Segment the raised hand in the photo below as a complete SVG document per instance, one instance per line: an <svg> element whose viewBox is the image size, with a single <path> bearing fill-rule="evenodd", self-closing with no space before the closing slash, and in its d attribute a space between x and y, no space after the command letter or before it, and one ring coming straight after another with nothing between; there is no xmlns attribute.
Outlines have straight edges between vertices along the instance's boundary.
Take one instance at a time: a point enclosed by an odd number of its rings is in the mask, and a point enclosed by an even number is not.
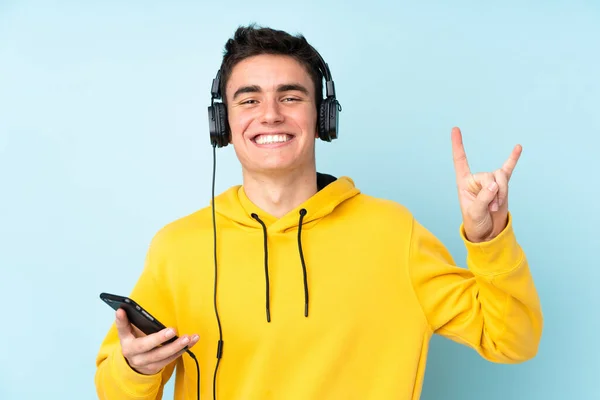
<svg viewBox="0 0 600 400"><path fill-rule="evenodd" d="M522 151L522 147L518 145L515 146L510 156L502 167L492 172L471 173L464 148L460 128L454 127L451 134L454 165L455 169L459 199L465 233L468 240L472 242L481 242L488 241L496 237L506 227L508 219L508 184Z"/></svg>

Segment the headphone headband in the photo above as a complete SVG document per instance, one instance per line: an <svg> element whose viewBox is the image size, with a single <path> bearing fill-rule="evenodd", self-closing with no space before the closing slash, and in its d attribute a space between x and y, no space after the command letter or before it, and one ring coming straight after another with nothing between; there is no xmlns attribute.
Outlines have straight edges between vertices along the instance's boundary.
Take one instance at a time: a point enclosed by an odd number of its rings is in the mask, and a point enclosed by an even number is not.
<svg viewBox="0 0 600 400"><path fill-rule="evenodd" d="M220 89L221 69L219 69L215 78L213 79L211 89L211 100L220 99L221 97Z"/></svg>
<svg viewBox="0 0 600 400"><path fill-rule="evenodd" d="M309 45L314 52L316 54L320 64L320 71L323 76L325 80L326 98L335 97L335 87L328 64L325 61L317 50L313 46ZM220 68L212 82L211 91L211 96L212 100L218 99L222 99L222 96L220 88L220 82L222 73Z"/></svg>
<svg viewBox="0 0 600 400"><path fill-rule="evenodd" d="M310 46L319 59L321 66L321 72L325 80L326 94L326 98L335 97L335 86L331 74L330 70L328 65L317 50L312 46Z"/></svg>

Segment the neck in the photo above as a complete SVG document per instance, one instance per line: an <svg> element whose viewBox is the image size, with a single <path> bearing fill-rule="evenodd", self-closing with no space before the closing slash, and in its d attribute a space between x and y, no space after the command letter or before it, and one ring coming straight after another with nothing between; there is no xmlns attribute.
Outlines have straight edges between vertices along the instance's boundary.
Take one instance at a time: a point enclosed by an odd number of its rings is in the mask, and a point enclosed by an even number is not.
<svg viewBox="0 0 600 400"><path fill-rule="evenodd" d="M260 208L276 218L280 218L313 196L317 191L316 166L311 168L306 168L300 169L277 176L272 175L251 173L247 171L243 171L244 190L249 199Z"/></svg>

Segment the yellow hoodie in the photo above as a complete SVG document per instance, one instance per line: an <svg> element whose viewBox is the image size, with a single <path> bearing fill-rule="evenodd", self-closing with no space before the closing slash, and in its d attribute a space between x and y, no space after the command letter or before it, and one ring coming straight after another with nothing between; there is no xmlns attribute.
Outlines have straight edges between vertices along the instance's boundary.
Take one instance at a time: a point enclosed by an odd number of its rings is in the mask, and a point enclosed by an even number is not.
<svg viewBox="0 0 600 400"><path fill-rule="evenodd" d="M490 242L475 244L466 240L461 226L460 232L467 249L467 269L456 266L446 248L401 205L360 193L351 179L319 175L320 192L278 220L259 209L247 198L241 185L231 188L216 198L218 275L217 302L224 344L216 379L217 400L320 399L419 399L430 339L434 332L473 348L484 358L499 363L518 363L532 358L537 352L543 325L540 304L525 255L516 240L510 214L507 228ZM212 398L219 331L213 305L214 273L212 212L210 206L163 227L152 241L143 271L130 296L166 325L175 327L179 334L199 333L201 339L192 349L200 364L202 399ZM144 376L132 370L122 356L114 323L102 344L97 359L96 387L99 399L138 400L161 399L164 385L175 370L175 399L196 400L196 366L187 353L156 375Z"/></svg>

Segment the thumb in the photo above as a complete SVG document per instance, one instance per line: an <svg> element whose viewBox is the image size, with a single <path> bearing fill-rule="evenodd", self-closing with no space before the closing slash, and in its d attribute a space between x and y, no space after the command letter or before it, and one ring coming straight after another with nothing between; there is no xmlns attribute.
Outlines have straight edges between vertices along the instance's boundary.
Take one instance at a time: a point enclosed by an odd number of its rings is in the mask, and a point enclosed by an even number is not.
<svg viewBox="0 0 600 400"><path fill-rule="evenodd" d="M127 317L125 310L121 309L116 311L116 316L115 323L118 333L118 335L121 340L133 338L135 337L133 333L132 327Z"/></svg>
<svg viewBox="0 0 600 400"><path fill-rule="evenodd" d="M477 195L476 199L473 202L472 206L473 210L472 211L473 217L478 219L482 219L489 214L489 207L490 203L494 200L499 190L498 185L494 180L490 180L483 183L482 188Z"/></svg>

